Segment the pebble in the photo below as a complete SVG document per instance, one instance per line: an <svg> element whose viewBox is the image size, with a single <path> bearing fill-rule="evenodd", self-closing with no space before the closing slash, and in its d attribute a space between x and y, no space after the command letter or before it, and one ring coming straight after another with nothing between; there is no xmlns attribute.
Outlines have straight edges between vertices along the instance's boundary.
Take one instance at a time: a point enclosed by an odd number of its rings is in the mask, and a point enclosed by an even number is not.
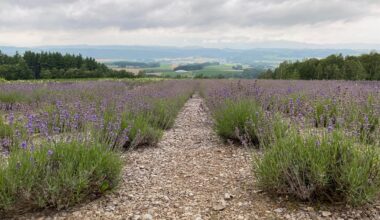
<svg viewBox="0 0 380 220"><path fill-rule="evenodd" d="M323 217L327 217L331 216L331 212L327 211L322 211L321 213Z"/></svg>
<svg viewBox="0 0 380 220"><path fill-rule="evenodd" d="M274 210L276 213L282 213L284 211L283 208L278 208Z"/></svg>
<svg viewBox="0 0 380 220"><path fill-rule="evenodd" d="M142 220L152 220L153 218L154 217L150 214L145 214L144 216L143 214Z"/></svg>
<svg viewBox="0 0 380 220"><path fill-rule="evenodd" d="M215 205L214 203L213 210L216 211L221 211L225 209L227 205L226 201L224 200L219 200Z"/></svg>
<svg viewBox="0 0 380 220"><path fill-rule="evenodd" d="M134 215L132 218L132 220L141 220L141 216L139 215Z"/></svg>
<svg viewBox="0 0 380 220"><path fill-rule="evenodd" d="M226 200L231 200L233 197L231 194L227 193L225 193L224 198Z"/></svg>

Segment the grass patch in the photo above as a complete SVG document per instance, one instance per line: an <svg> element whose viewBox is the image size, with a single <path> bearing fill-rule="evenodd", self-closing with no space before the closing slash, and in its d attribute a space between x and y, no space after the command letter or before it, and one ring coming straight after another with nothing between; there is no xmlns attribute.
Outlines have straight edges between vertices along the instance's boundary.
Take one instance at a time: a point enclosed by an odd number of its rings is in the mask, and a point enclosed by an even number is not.
<svg viewBox="0 0 380 220"><path fill-rule="evenodd" d="M102 145L94 143L69 142L65 143L47 144L40 148L20 149L12 152L7 162L0 163L0 212L2 215L17 212L23 212L35 209L43 209L47 208L62 209L82 201L90 197L96 197L115 187L118 183L122 165L118 155Z"/></svg>
<svg viewBox="0 0 380 220"><path fill-rule="evenodd" d="M258 183L261 188L273 193L290 195L302 200L317 201L345 202L354 205L359 205L373 200L378 194L380 187L380 165L378 149L373 147L358 143L355 139L346 136L338 130L331 133L317 134L301 134L296 131L292 131L287 136L276 141L271 148L266 151L262 159L257 158L254 162L255 169L255 173L258 179Z"/></svg>

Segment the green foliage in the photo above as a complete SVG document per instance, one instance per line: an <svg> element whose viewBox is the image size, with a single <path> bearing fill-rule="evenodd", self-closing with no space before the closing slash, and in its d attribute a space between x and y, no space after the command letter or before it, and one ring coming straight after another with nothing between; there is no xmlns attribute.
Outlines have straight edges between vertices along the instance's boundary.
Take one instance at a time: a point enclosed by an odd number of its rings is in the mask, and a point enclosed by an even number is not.
<svg viewBox="0 0 380 220"><path fill-rule="evenodd" d="M161 137L162 135L162 130L156 127L152 126L151 121L150 123L150 118L148 117L144 114L139 114L134 116L129 120L131 124L128 137L129 138L126 142L124 147L133 148L138 146L147 145L152 145L156 144Z"/></svg>
<svg viewBox="0 0 380 220"><path fill-rule="evenodd" d="M174 123L176 116L181 108L184 104L186 102L187 98L186 96L182 96L178 97L174 100L167 99L159 100L153 102L152 112L150 115L150 123L154 126L164 130L171 128L174 124Z"/></svg>
<svg viewBox="0 0 380 220"><path fill-rule="evenodd" d="M263 148L268 146L285 135L288 125L280 114L276 114L272 116L266 115L259 104L254 101L241 99L243 100L228 100L216 110L213 115L214 119L215 129L219 136L226 140L238 141L244 145Z"/></svg>
<svg viewBox="0 0 380 220"><path fill-rule="evenodd" d="M183 65L177 66L179 67L174 68L174 71L182 70L189 71L201 70L208 66L216 65L220 65L219 64L218 62L206 62L204 63L195 63Z"/></svg>
<svg viewBox="0 0 380 220"><path fill-rule="evenodd" d="M160 63L156 62L145 63L143 62L125 61L116 61L107 63L109 65L116 66L120 68L125 68L129 67L134 68L158 68L160 67Z"/></svg>
<svg viewBox="0 0 380 220"><path fill-rule="evenodd" d="M26 63L22 63L18 64L10 64L0 65L0 77L4 78L7 80L27 79L31 79L33 78L31 70L24 64Z"/></svg>
<svg viewBox="0 0 380 220"><path fill-rule="evenodd" d="M84 58L80 55L75 55L45 52L36 53L31 51L26 51L22 57L18 53L14 56L8 56L0 52L0 77L4 78L8 80L46 79L73 78L88 78L113 77L123 78L127 77L130 78L134 77L133 74L129 73L124 70L120 71L115 71L110 69L104 64L99 63L93 58Z"/></svg>
<svg viewBox="0 0 380 220"><path fill-rule="evenodd" d="M12 136L13 132L12 128L7 123L6 125L3 118L0 114L0 140L4 138L8 138ZM1 144L0 146L1 148Z"/></svg>
<svg viewBox="0 0 380 220"><path fill-rule="evenodd" d="M288 133L286 137L279 139L266 151L262 159L258 158L254 161L255 173L258 179L258 183L260 187L272 193L285 194L290 195L302 200L327 200L337 202L346 202L350 204L357 205L372 201L378 194L380 187L380 165L378 149L370 146L359 144L352 138L348 137L342 132L337 130L331 133L314 134L302 133L293 130Z"/></svg>
<svg viewBox="0 0 380 220"><path fill-rule="evenodd" d="M227 100L221 107L214 112L215 128L218 135L227 140L239 141L244 144L252 145L256 147L259 147L265 139L263 134L264 132L264 126L265 116L263 111L259 104L253 101L249 100L239 100L237 101Z"/></svg>
<svg viewBox="0 0 380 220"><path fill-rule="evenodd" d="M369 96L366 104L364 110L364 116L359 112L361 111L353 111L353 113L356 113L356 118L360 125L359 130L360 139L365 143L370 144L379 144L380 130L380 119L375 109L373 108L374 104L374 98L373 96Z"/></svg>
<svg viewBox="0 0 380 220"><path fill-rule="evenodd" d="M316 100L314 103L314 115L315 127L325 127L332 126L336 124L337 118L339 112L338 105L331 99L319 99L321 100Z"/></svg>
<svg viewBox="0 0 380 220"><path fill-rule="evenodd" d="M157 143L163 134L163 130L169 129L173 126L176 116L188 98L189 94L181 95L175 98L169 99L165 99L149 100L150 107L143 111L136 112L127 110L120 116L121 124L119 129L114 133L107 130L108 125L115 123L118 117L114 105L109 105L104 113L103 117L104 125L102 129L94 128L93 132L98 140L100 142L113 147L111 148L132 148L145 145L153 145ZM127 140L119 139L121 138L126 130ZM111 138L110 135L116 135Z"/></svg>
<svg viewBox="0 0 380 220"><path fill-rule="evenodd" d="M258 78L273 79L304 79L308 80L313 79L333 79L356 80L380 80L380 54L376 53L371 53L358 56L359 57L349 56L344 57L341 55L332 55L320 60L314 58L302 61L290 62L286 61L280 64L274 71L270 70L261 74Z"/></svg>
<svg viewBox="0 0 380 220"><path fill-rule="evenodd" d="M261 122L258 135L259 135L259 139L261 146L267 148L269 147L279 139L283 138L287 135L287 131L289 128L289 122L284 119L280 114L276 114L273 116L267 116L267 118Z"/></svg>
<svg viewBox="0 0 380 220"><path fill-rule="evenodd" d="M9 91L4 92L1 92L0 95L0 103L2 103L5 105L5 109L8 110L12 110L15 104L18 103L28 100L26 96L19 91Z"/></svg>
<svg viewBox="0 0 380 220"><path fill-rule="evenodd" d="M97 196L116 187L119 180L122 165L119 156L115 153L96 143L64 142L53 144L47 144L39 148L13 151L10 156L7 163L0 164L0 211L9 214L16 211L22 212L38 208L51 208L62 209L84 200L92 196Z"/></svg>
<svg viewBox="0 0 380 220"><path fill-rule="evenodd" d="M122 120L122 129L127 128L129 129L128 137L129 139L126 143L124 147L134 147L144 145L151 145L156 144L161 137L164 129L166 130L172 127L174 123L176 117L181 108L189 97L189 95L183 95L177 97L173 99L161 99L152 101L152 105L149 111L136 113L125 113Z"/></svg>

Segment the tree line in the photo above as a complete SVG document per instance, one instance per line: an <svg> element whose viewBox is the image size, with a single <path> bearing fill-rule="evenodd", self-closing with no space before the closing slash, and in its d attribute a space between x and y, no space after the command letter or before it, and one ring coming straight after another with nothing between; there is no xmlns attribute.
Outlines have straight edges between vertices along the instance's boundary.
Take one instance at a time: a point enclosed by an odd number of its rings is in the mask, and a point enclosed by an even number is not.
<svg viewBox="0 0 380 220"><path fill-rule="evenodd" d="M219 65L221 63L217 62L206 62L204 63L194 63L182 65L180 65L175 68L174 67L174 71L184 70L185 71L192 71L201 70L206 67L209 66L215 65Z"/></svg>
<svg viewBox="0 0 380 220"><path fill-rule="evenodd" d="M38 52L27 51L21 56L18 52L13 56L11 56L4 54L0 50L0 78L3 78L7 80L46 79L71 78L91 78L114 77L118 77L122 78L127 77L133 77L133 74L123 70L119 71L116 71L109 68L104 64L97 62L94 58L84 57L81 55L62 54L57 52Z"/></svg>
<svg viewBox="0 0 380 220"><path fill-rule="evenodd" d="M151 62L147 63L143 62L125 61L116 61L112 62L106 63L112 66L116 66L120 68L125 68L129 67L134 68L156 68L160 67L160 63L156 62Z"/></svg>
<svg viewBox="0 0 380 220"><path fill-rule="evenodd" d="M292 79L315 80L380 80L380 54L376 52L372 52L369 54L364 54L360 56L343 56L342 54L336 55L331 55L323 59L319 59L313 58L294 62L286 61L280 64L276 69L272 70L270 69L262 73L258 78L267 79Z"/></svg>

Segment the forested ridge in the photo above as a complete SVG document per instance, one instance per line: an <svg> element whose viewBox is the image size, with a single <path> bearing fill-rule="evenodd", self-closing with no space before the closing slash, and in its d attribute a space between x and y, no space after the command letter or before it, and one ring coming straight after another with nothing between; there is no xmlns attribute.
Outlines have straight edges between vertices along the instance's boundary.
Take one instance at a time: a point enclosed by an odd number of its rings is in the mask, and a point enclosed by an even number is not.
<svg viewBox="0 0 380 220"><path fill-rule="evenodd" d="M319 59L313 58L294 62L286 61L282 63L274 70L268 70L260 75L259 78L266 79L293 79L316 80L331 80L335 79L340 80L380 80L380 54L376 52L372 52L369 54L364 54L360 56L344 56L340 54L338 55L331 55L323 59Z"/></svg>
<svg viewBox="0 0 380 220"><path fill-rule="evenodd" d="M13 56L11 56L4 54L0 50L0 78L3 78L7 80L32 79L45 79L68 78L90 78L113 77L132 77L133 75L125 71L117 71L109 69L106 65L98 62L93 58L83 57L80 55L63 54L56 52L41 52L39 53L27 51L22 55L17 53Z"/></svg>

